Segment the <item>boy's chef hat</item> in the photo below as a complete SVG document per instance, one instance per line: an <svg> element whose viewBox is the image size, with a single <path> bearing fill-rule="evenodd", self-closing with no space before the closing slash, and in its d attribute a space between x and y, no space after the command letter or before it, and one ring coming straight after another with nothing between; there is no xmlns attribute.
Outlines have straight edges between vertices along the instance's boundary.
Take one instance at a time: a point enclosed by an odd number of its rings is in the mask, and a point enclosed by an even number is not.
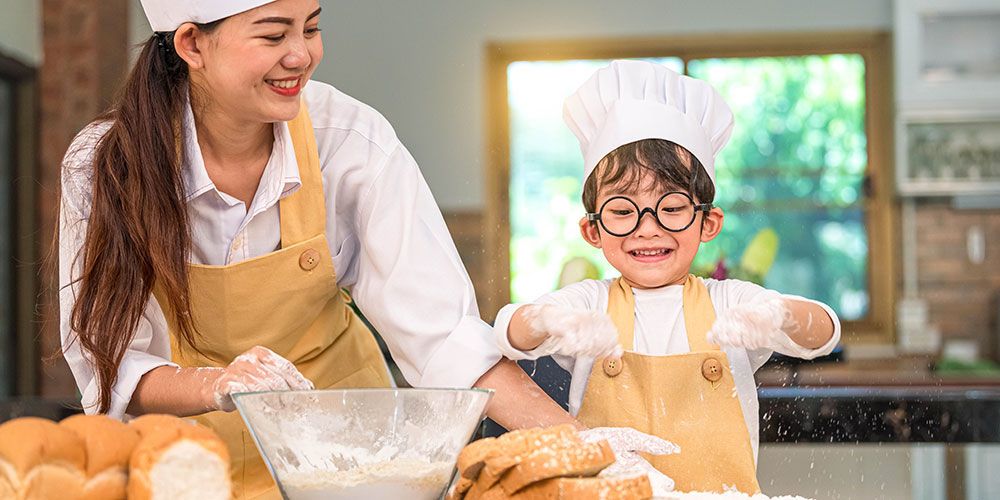
<svg viewBox="0 0 1000 500"><path fill-rule="evenodd" d="M257 7L276 0L140 0L153 32L169 32L174 31L184 23L189 22L202 24L219 20Z"/></svg>
<svg viewBox="0 0 1000 500"><path fill-rule="evenodd" d="M603 157L620 146L645 139L666 139L683 146L699 159L714 183L715 179L714 157L728 141L734 124L733 112L717 91L708 83L679 74L659 64L645 61L615 60L608 66L598 70L572 95L564 103L563 118L580 142L584 160L584 181Z"/></svg>

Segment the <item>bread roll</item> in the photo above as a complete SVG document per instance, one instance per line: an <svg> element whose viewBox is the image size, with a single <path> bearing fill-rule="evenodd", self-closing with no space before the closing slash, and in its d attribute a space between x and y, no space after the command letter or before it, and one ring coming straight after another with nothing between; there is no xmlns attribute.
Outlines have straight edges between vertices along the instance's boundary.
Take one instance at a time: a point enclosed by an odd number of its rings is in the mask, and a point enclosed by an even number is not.
<svg viewBox="0 0 1000 500"><path fill-rule="evenodd" d="M128 480L128 466L131 454L139 440L139 434L135 429L115 419L102 415L75 415L62 421L59 425L75 433L84 442L87 457L86 482L80 496L80 500L125 500Z"/></svg>
<svg viewBox="0 0 1000 500"><path fill-rule="evenodd" d="M12 500L16 499L16 494L11 483L10 483L6 477L0 477L0 500Z"/></svg>
<svg viewBox="0 0 1000 500"><path fill-rule="evenodd" d="M0 487L15 491L14 498L37 500L76 500L85 483L86 452L83 441L71 431L45 419L28 417L12 420L0 425L0 471L9 485Z"/></svg>
<svg viewBox="0 0 1000 500"><path fill-rule="evenodd" d="M168 429L178 426L190 426L196 424L192 421L186 420L172 415L162 414L147 414L131 420L128 424L131 428L138 432L141 439L147 436L164 432Z"/></svg>
<svg viewBox="0 0 1000 500"><path fill-rule="evenodd" d="M215 433L203 426L189 424L175 417L157 416L144 416L131 422L141 434L141 439L132 454L129 467L130 477L128 488L128 500L229 500L231 495L230 464L228 452L225 445Z"/></svg>

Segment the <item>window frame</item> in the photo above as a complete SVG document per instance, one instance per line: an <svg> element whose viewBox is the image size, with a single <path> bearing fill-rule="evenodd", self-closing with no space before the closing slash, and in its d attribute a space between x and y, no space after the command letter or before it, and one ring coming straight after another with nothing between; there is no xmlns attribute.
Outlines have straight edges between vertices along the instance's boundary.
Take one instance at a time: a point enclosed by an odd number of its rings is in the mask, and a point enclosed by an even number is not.
<svg viewBox="0 0 1000 500"><path fill-rule="evenodd" d="M0 318L7 322L13 335L11 341L14 379L9 387L13 396L33 395L37 393L39 377L38 319L35 315L39 284L40 261L42 250L38 243L38 186L36 180L38 176L38 125L39 121L38 74L36 69L8 56L0 54L0 78L11 84L13 109L12 159L12 210L10 215L13 260L10 264L12 272L12 318Z"/></svg>
<svg viewBox="0 0 1000 500"><path fill-rule="evenodd" d="M838 54L860 54L865 61L865 127L868 162L864 184L866 193L864 209L868 244L868 266L869 314L861 320L842 321L844 344L891 344L895 342L894 320L898 278L896 249L900 238L897 228L899 206L894 198L892 153L893 149L891 50L891 35L884 31L850 31L843 32L711 35L601 39L507 42L488 44L486 71L486 152L484 234L487 289L481 298L481 310L489 312L488 320L504 305L510 302L510 227L509 214L510 146L507 68L512 62L649 57L677 57L683 60L685 70L692 59L778 57Z"/></svg>

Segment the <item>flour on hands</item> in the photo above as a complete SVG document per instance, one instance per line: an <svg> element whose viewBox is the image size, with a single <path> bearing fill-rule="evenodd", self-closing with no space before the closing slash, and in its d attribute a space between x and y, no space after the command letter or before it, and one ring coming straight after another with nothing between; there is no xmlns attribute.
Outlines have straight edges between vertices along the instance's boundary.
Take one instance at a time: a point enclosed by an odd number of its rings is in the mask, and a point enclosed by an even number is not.
<svg viewBox="0 0 1000 500"><path fill-rule="evenodd" d="M314 390L312 382L305 378L291 362L265 347L256 346L238 356L225 368L213 368L209 370L218 370L218 376L211 388L216 410L231 411L236 410L232 398L233 393L248 392L290 390Z"/></svg>
<svg viewBox="0 0 1000 500"><path fill-rule="evenodd" d="M749 350L769 348L786 344L788 337L786 332L798 327L783 299L775 298L763 302L743 304L729 308L720 314L707 334L708 342L719 345L741 347Z"/></svg>
<svg viewBox="0 0 1000 500"><path fill-rule="evenodd" d="M546 337L538 349L548 354L560 354L568 356L588 358L621 357L622 349L619 342L617 329L607 314L600 312L582 310L547 304L543 305L535 304L526 306L525 314L529 326L536 332L544 333Z"/></svg>

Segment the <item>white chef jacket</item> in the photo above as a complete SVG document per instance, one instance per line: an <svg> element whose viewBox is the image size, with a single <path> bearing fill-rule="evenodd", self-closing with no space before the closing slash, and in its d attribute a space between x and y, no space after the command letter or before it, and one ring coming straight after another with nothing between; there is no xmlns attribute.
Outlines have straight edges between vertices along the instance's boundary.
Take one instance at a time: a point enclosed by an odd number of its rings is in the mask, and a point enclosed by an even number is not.
<svg viewBox="0 0 1000 500"><path fill-rule="evenodd" d="M834 334L828 343L818 349L808 349L797 344L786 336L777 344L766 349L750 350L738 347L721 346L728 358L756 460L759 441L758 416L758 402L754 372L764 364L774 351L791 356L808 359L830 353L840 340L841 328L837 315L826 304L792 295L784 295L752 283L732 279L726 280L702 279L707 288L717 315L736 305L761 302L778 297L820 304L834 322ZM634 352L645 355L663 356L690 352L682 305L683 285L672 285L654 289L633 289L635 304ZM606 312L610 287L614 285L614 279L600 281L587 279L542 296L534 303L558 305L577 309ZM576 358L554 354L552 358L572 375L569 393L569 411L575 417L579 412L593 366L594 358ZM552 353L543 351L543 346L531 351L521 351L512 347L507 336L508 325L515 311L524 304L510 304L500 310L494 325L494 338L504 355L512 359L535 359Z"/></svg>
<svg viewBox="0 0 1000 500"><path fill-rule="evenodd" d="M501 358L487 324L480 319L474 290L435 201L413 158L400 142L390 124L377 111L326 84L310 80L302 92L315 130L326 203L326 233L339 285L350 290L357 305L383 337L407 382L421 387L469 387ZM223 266L280 249L279 199L296 191L302 183L286 122L275 123L273 149L249 209L239 200L217 189L207 174L198 141L190 104L184 107L183 177L192 241L189 263ZM64 354L81 392L85 410L95 412L99 389L93 368L71 332L69 320L77 288L66 286L80 274L81 263L76 260L84 242L92 197L92 160L95 146L111 123L92 123L75 138L63 161L60 221L60 326ZM171 365L168 326L158 302L151 296L117 374L109 415L122 417L140 377L157 366Z"/></svg>

